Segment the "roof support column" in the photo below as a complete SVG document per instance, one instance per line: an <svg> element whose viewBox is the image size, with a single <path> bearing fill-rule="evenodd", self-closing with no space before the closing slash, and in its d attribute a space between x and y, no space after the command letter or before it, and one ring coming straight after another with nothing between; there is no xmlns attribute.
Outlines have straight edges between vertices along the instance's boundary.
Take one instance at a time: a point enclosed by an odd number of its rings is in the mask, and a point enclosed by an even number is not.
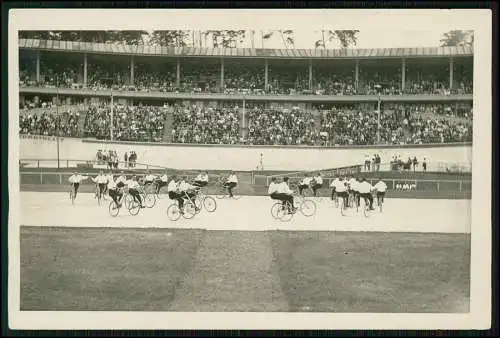
<svg viewBox="0 0 500 338"><path fill-rule="evenodd" d="M83 68L83 87L86 88L87 86L87 80L88 64L88 60L87 53L84 53Z"/></svg>
<svg viewBox="0 0 500 338"><path fill-rule="evenodd" d="M449 89L450 91L453 89L454 73L454 60L452 56L449 61Z"/></svg>
<svg viewBox="0 0 500 338"><path fill-rule="evenodd" d="M406 59L404 58L402 59L401 72L401 91L403 91L405 90L406 76Z"/></svg>
<svg viewBox="0 0 500 338"><path fill-rule="evenodd" d="M224 59L221 58L220 69L220 92L223 93L224 93L225 86L224 85Z"/></svg>
<svg viewBox="0 0 500 338"><path fill-rule="evenodd" d="M268 61L269 60L265 59L265 80L264 78L265 84L265 89L267 92L268 88Z"/></svg>
<svg viewBox="0 0 500 338"><path fill-rule="evenodd" d="M36 54L36 82L39 83L40 81L40 52L39 50Z"/></svg>
<svg viewBox="0 0 500 338"><path fill-rule="evenodd" d="M133 86L134 84L134 77L135 59L133 55L131 56L130 65L130 85Z"/></svg>
<svg viewBox="0 0 500 338"><path fill-rule="evenodd" d="M176 68L176 86L179 87L180 87L180 82L181 76L180 72L181 68L180 61L181 60L177 59Z"/></svg>
<svg viewBox="0 0 500 338"><path fill-rule="evenodd" d="M355 88L357 92L359 85L359 59L356 59L355 62Z"/></svg>
<svg viewBox="0 0 500 338"><path fill-rule="evenodd" d="M309 90L312 90L313 88L313 72L312 59L309 59L309 81L308 79Z"/></svg>

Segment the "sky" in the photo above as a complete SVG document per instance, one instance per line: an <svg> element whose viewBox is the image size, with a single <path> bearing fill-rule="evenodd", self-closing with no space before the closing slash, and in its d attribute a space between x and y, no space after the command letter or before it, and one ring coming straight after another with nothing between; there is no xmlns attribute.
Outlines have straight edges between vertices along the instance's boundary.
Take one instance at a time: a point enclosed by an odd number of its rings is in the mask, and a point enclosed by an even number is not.
<svg viewBox="0 0 500 338"><path fill-rule="evenodd" d="M393 48L416 47L438 47L443 33L452 30L475 30L486 21L484 13L479 10L401 9L333 9L301 10L294 9L268 10L253 9L235 10L203 10L183 9L169 10L147 9L101 9L97 10L87 9L51 9L47 10L18 10L10 14L17 29L48 30L68 29L73 30L155 30L211 30L240 29L256 31L255 48L261 48L260 31L292 29L295 33L295 48L314 48L314 42L320 38L322 30L359 30L357 48ZM264 48L284 48L281 39L278 34L265 43ZM251 47L250 38L240 47ZM338 44L330 44L328 48L339 48ZM23 13L16 18L16 13Z"/></svg>

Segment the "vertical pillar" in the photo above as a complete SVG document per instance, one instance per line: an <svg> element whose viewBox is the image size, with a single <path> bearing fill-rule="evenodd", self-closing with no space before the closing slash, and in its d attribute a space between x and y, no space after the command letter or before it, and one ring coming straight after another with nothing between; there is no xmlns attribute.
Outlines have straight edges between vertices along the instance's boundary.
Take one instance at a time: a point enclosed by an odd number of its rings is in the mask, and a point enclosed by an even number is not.
<svg viewBox="0 0 500 338"><path fill-rule="evenodd" d="M88 66L88 62L87 53L84 53L83 73L83 85L85 89L87 86L87 78Z"/></svg>
<svg viewBox="0 0 500 338"><path fill-rule="evenodd" d="M176 86L179 87L180 87L180 72L181 64L180 66L180 61L178 58L176 68Z"/></svg>
<svg viewBox="0 0 500 338"><path fill-rule="evenodd" d="M130 65L130 85L133 86L134 84L134 77L135 59L133 55L131 56Z"/></svg>
<svg viewBox="0 0 500 338"><path fill-rule="evenodd" d="M454 59L452 58L450 58L449 63L449 88L451 91L453 87L454 73Z"/></svg>
<svg viewBox="0 0 500 338"><path fill-rule="evenodd" d="M36 80L38 84L40 81L40 52L37 52L36 55Z"/></svg>
<svg viewBox="0 0 500 338"><path fill-rule="evenodd" d="M243 103L241 121L241 135L243 139L246 139L247 132L246 119L246 104L245 99L243 99Z"/></svg>
<svg viewBox="0 0 500 338"><path fill-rule="evenodd" d="M406 76L406 59L404 58L402 59L401 72L401 91L403 91L405 90Z"/></svg>
<svg viewBox="0 0 500 338"><path fill-rule="evenodd" d="M359 84L359 60L356 60L355 63L355 89L358 90Z"/></svg>
<svg viewBox="0 0 500 338"><path fill-rule="evenodd" d="M269 60L265 59L265 90L269 89L268 88L268 61Z"/></svg>
<svg viewBox="0 0 500 338"><path fill-rule="evenodd" d="M310 59L309 62L309 83L308 81L309 86L309 90L312 90L313 86L313 72L312 63L312 59Z"/></svg>
<svg viewBox="0 0 500 338"><path fill-rule="evenodd" d="M220 92L223 93L224 93L224 61L221 57L220 70Z"/></svg>

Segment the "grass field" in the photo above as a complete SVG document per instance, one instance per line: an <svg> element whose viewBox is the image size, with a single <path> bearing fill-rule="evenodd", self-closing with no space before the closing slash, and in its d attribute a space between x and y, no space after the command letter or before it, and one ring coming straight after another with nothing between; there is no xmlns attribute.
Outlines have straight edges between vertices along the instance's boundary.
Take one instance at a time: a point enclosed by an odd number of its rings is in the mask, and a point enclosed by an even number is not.
<svg viewBox="0 0 500 338"><path fill-rule="evenodd" d="M82 310L123 311L136 310L163 311L352 312L469 312L469 298L470 234L435 234L359 232L221 231L174 229L76 228L22 226L20 230L21 250L21 310Z"/></svg>

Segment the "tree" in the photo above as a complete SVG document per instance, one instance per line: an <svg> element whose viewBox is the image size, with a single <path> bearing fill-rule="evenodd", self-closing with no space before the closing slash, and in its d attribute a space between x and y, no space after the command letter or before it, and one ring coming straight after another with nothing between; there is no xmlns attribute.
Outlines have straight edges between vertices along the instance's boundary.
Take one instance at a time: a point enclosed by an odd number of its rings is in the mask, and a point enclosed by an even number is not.
<svg viewBox="0 0 500 338"><path fill-rule="evenodd" d="M107 41L105 42L120 42L128 44L135 44L133 45L142 44L144 41L144 36L148 36L148 32L139 30L140 31L108 31L107 34Z"/></svg>
<svg viewBox="0 0 500 338"><path fill-rule="evenodd" d="M315 48L322 48L326 49L327 43L337 40L340 44L341 48L346 48L353 45L357 45L357 35L359 32L359 30L326 30L328 31L322 30L321 33L323 37L315 42ZM326 34L326 39L325 37Z"/></svg>
<svg viewBox="0 0 500 338"><path fill-rule="evenodd" d="M164 46L183 47L188 45L187 40L189 36L189 31L179 30L169 30L165 31L153 31L150 37L150 43L155 45Z"/></svg>
<svg viewBox="0 0 500 338"><path fill-rule="evenodd" d="M209 30L202 32L206 39L209 35L212 40L212 46L215 48L236 48L238 43L243 43L246 36L246 30Z"/></svg>
<svg viewBox="0 0 500 338"><path fill-rule="evenodd" d="M282 31L280 30L281 37L285 47L287 50L290 45L293 49L294 47L294 34L293 30L286 30Z"/></svg>
<svg viewBox="0 0 500 338"><path fill-rule="evenodd" d="M261 32L261 47L264 48L264 43L265 41L270 39L273 35L273 32L271 31L266 32L262 31Z"/></svg>
<svg viewBox="0 0 500 338"><path fill-rule="evenodd" d="M454 46L472 46L474 41L474 32L471 30L452 30L443 34L443 38L439 41L441 42L441 47Z"/></svg>

